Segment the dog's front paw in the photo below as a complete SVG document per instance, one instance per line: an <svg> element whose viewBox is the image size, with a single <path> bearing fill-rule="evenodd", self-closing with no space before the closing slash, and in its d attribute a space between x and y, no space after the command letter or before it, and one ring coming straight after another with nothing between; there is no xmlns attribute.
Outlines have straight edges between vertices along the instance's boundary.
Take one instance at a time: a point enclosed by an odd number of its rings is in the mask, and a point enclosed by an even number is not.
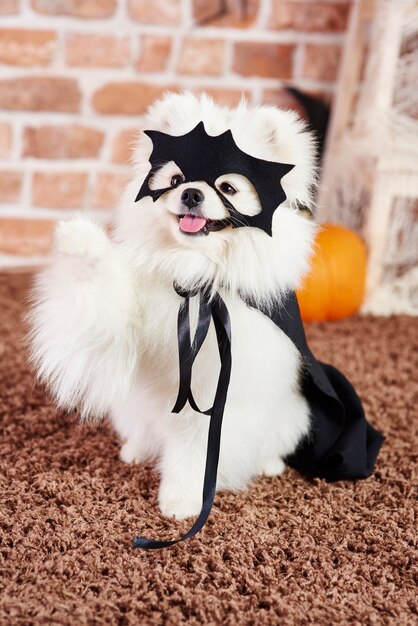
<svg viewBox="0 0 418 626"><path fill-rule="evenodd" d="M268 461L264 463L262 470L262 474L265 476L272 477L281 475L286 468L285 464L281 458L277 457Z"/></svg>
<svg viewBox="0 0 418 626"><path fill-rule="evenodd" d="M121 461L127 464L137 463L138 464L146 461L148 457L143 449L135 443L129 440L122 445L120 450L119 457Z"/></svg>
<svg viewBox="0 0 418 626"><path fill-rule="evenodd" d="M196 499L185 497L176 499L175 497L161 498L160 496L159 503L161 513L166 517L173 517L179 520L185 519L190 517L197 516L200 512L202 504L201 499Z"/></svg>
<svg viewBox="0 0 418 626"><path fill-rule="evenodd" d="M106 256L109 250L110 242L107 236L102 229L92 222L81 218L77 218L69 221L60 221L57 226L55 233L54 242L56 251L61 254L70 257L94 261Z"/></svg>

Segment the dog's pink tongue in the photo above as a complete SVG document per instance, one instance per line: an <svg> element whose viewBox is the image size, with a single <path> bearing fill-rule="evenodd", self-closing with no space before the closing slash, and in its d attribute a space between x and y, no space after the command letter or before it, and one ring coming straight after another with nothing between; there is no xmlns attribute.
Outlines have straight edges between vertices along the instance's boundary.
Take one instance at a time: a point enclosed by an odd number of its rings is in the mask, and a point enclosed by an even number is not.
<svg viewBox="0 0 418 626"><path fill-rule="evenodd" d="M181 218L179 222L180 229L184 232L191 233L195 233L201 230L205 225L207 221L205 218L201 217L194 216L187 214Z"/></svg>

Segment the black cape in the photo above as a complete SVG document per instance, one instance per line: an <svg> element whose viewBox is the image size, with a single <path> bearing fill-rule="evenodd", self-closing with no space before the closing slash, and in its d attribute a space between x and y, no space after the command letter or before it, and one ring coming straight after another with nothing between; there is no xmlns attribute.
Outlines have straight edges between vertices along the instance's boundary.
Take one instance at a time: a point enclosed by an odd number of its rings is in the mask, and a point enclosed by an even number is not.
<svg viewBox="0 0 418 626"><path fill-rule="evenodd" d="M287 464L304 473L331 481L365 478L371 475L384 437L367 422L362 404L354 388L344 375L334 367L316 360L308 346L295 292L290 292L284 302L272 311L256 305L248 300L248 304L268 316L276 326L282 330L296 346L303 359L302 391L309 404L311 416L311 432L292 455L286 459Z"/></svg>

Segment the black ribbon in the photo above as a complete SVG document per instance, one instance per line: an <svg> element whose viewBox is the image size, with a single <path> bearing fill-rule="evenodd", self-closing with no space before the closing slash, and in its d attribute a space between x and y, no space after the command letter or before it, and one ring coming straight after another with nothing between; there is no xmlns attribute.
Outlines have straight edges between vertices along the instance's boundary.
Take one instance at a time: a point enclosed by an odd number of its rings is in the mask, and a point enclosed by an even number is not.
<svg viewBox="0 0 418 626"><path fill-rule="evenodd" d="M211 298L207 291L200 291L199 313L197 326L193 342L191 341L190 324L190 297L197 295L199 291L185 291L175 284L174 288L179 295L184 298L184 302L180 305L178 316L178 339L180 379L178 396L172 412L179 413L188 402L195 411L205 415L210 415L210 419L206 460L203 489L203 502L200 514L190 530L178 540L155 540L142 537L134 537L133 546L148 549L157 549L171 546L192 537L202 529L209 516L215 497L221 437L221 431L224 411L230 379L232 359L231 354L231 331L229 314L226 305L218 294ZM191 390L192 370L193 364L206 338L212 318L216 333L221 365L217 387L212 408L205 411L200 410L195 401Z"/></svg>

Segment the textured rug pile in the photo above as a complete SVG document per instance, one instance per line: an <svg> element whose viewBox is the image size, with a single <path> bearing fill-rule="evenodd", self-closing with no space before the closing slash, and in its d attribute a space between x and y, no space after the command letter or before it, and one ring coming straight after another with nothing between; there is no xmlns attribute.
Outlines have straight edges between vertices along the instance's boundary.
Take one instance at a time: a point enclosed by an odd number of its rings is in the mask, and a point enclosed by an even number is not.
<svg viewBox="0 0 418 626"><path fill-rule="evenodd" d="M118 459L118 441L107 425L81 426L75 416L58 412L35 381L25 359L22 318L30 277L25 275L4 275L0 277L0 417L1 421L0 514L0 624L9 626L52 625L198 625L335 625L339 624L407 626L418 623L417 602L417 492L418 320L401 316L389 319L357 318L337 323L312 325L307 328L311 348L318 357L341 368L355 384L363 400L370 421L387 436L374 475L365 481L328 484L320 480L307 480L288 468L281 478L259 478L246 493L217 495L209 522L196 538L164 551L135 551L130 544L135 533L157 538L178 537L190 524L161 518L157 505L158 476L151 466L123 465Z"/></svg>

